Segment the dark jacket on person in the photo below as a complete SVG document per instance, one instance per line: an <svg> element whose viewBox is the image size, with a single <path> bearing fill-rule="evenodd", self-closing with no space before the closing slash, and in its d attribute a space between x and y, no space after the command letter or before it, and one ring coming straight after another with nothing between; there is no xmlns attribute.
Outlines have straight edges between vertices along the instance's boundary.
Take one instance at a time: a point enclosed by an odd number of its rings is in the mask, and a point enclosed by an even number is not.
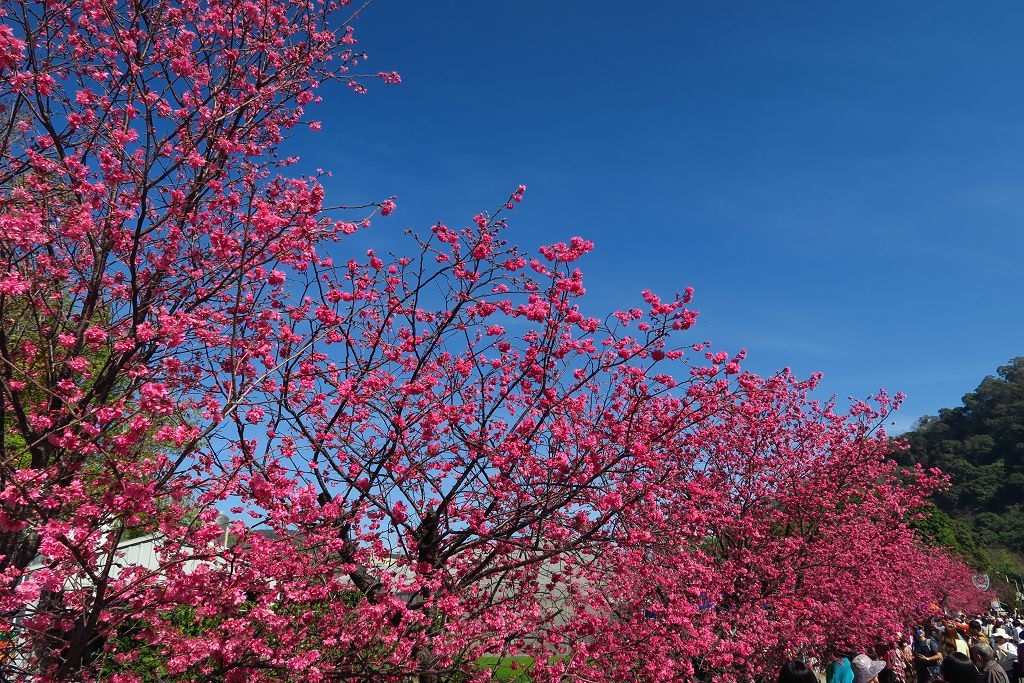
<svg viewBox="0 0 1024 683"><path fill-rule="evenodd" d="M980 683L1009 683L1009 679L1003 668L994 660L987 663L980 676Z"/></svg>

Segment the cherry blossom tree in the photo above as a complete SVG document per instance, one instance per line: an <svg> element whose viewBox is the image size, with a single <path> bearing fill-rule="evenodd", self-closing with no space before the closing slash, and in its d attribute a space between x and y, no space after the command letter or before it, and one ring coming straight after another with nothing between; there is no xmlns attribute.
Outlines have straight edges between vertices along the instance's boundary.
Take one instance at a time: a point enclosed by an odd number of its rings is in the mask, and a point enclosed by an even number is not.
<svg viewBox="0 0 1024 683"><path fill-rule="evenodd" d="M659 621L638 631L643 637L623 643L622 677L639 661L652 668L651 678L670 676L674 663L657 656L667 651L687 656L715 678L774 671L786 660L798 656L822 662L832 647L856 652L895 641L897 633L943 609L983 611L986 595L970 588L970 569L960 560L927 550L909 526L929 494L945 483L935 471L902 470L888 457L893 445L878 426L902 398L879 394L872 403L858 402L845 414L839 414L833 401L822 405L809 396L819 378L801 382L786 373L764 379L745 373L738 377L734 403L685 437L671 456L682 459L656 505L643 508L635 521L637 541L650 562L640 571L621 571L631 582L619 582L613 620ZM650 648L641 658L635 651Z"/></svg>
<svg viewBox="0 0 1024 683"><path fill-rule="evenodd" d="M895 401L858 405L845 416L808 398L815 382L743 373L742 359L686 338L696 319L689 290L665 299L645 290L634 309L596 316L584 309L580 260L594 246L579 236L527 252L508 242L506 216L525 195L520 185L496 211L478 214L464 227L435 226L410 234L405 253L353 255L344 238L395 210L394 200L327 202L317 177L288 177L287 134L298 126L320 127L305 115L322 87L337 81L361 94L369 78L397 84L398 74L357 75L362 59L351 24L358 9L333 0L61 0L39 4L6 0L0 34L0 422L0 612L18 625L19 669L42 680L186 678L190 680L488 679L481 656L530 656L535 679L663 680L692 675L695 662L731 677L772 664L788 645L811 651L823 641L865 637L919 616L918 606L955 594L957 574L946 566L934 582L900 583L899 575L930 565L905 523L936 481L923 471L906 478L887 463L880 423ZM149 537L154 557L142 563L125 554L126 538ZM786 623L800 623L804 635L794 640L776 632ZM852 599L878 605L871 613L850 610Z"/></svg>

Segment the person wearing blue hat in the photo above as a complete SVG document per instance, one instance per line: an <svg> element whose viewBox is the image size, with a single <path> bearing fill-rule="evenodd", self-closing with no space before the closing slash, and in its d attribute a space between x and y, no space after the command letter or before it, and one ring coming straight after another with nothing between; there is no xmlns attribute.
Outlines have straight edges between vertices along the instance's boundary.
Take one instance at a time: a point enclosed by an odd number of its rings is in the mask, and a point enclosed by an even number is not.
<svg viewBox="0 0 1024 683"><path fill-rule="evenodd" d="M915 632L915 640L912 648L917 682L924 683L933 678L939 678L942 658L937 642L927 634L924 628L920 627Z"/></svg>

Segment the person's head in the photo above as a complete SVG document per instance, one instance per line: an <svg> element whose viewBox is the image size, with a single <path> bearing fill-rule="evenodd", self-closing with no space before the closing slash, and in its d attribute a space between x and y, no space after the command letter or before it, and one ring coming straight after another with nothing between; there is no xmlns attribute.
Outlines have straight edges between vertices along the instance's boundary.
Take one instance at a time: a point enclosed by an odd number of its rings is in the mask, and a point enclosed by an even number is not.
<svg viewBox="0 0 1024 683"><path fill-rule="evenodd" d="M859 654L852 660L851 664L854 674L854 683L869 683L876 682L879 674L885 667L885 662L878 660L872 660L867 654Z"/></svg>
<svg viewBox="0 0 1024 683"><path fill-rule="evenodd" d="M983 643L979 643L970 648L971 658L979 667L983 668L991 661L995 659L995 655L993 650L990 646Z"/></svg>
<svg viewBox="0 0 1024 683"><path fill-rule="evenodd" d="M970 622L969 627L969 632L973 635L977 635L981 632L982 624L980 620L975 619Z"/></svg>
<svg viewBox="0 0 1024 683"><path fill-rule="evenodd" d="M926 636L926 632L924 628L919 626L914 630L914 636L915 640L923 640Z"/></svg>
<svg viewBox="0 0 1024 683"><path fill-rule="evenodd" d="M946 655L943 659L940 667L941 671L941 678L948 683L977 683L978 677L978 670L974 663L965 655L959 652L955 652Z"/></svg>
<svg viewBox="0 0 1024 683"><path fill-rule="evenodd" d="M1001 646L1008 641L1008 635L1005 630L1001 628L997 628L992 632L992 637L998 646Z"/></svg>
<svg viewBox="0 0 1024 683"><path fill-rule="evenodd" d="M779 673L778 679L778 683L818 683L813 671L801 660L795 659L786 662L782 667Z"/></svg>
<svg viewBox="0 0 1024 683"><path fill-rule="evenodd" d="M945 630L943 634L943 643L948 648L955 648L958 640L956 629L949 625Z"/></svg>

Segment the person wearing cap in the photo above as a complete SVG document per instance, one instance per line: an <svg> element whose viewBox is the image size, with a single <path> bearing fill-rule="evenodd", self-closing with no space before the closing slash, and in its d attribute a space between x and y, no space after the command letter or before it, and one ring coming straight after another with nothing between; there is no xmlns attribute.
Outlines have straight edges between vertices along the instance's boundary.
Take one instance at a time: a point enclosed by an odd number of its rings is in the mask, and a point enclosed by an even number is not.
<svg viewBox="0 0 1024 683"><path fill-rule="evenodd" d="M859 654L852 660L851 664L854 674L854 683L877 683L878 675L886 666L884 661L876 660L872 660L867 654Z"/></svg>
<svg viewBox="0 0 1024 683"><path fill-rule="evenodd" d="M912 649L914 657L914 663L917 683L924 683L932 678L938 678L940 674L940 664L942 657L937 642L926 634L924 628L920 627L915 632L915 639Z"/></svg>
<svg viewBox="0 0 1024 683"><path fill-rule="evenodd" d="M980 683L1009 683L1008 677L1005 671L999 665L996 661L995 653L989 645L983 644L978 644L971 647L971 658L977 667L981 672L979 679Z"/></svg>

